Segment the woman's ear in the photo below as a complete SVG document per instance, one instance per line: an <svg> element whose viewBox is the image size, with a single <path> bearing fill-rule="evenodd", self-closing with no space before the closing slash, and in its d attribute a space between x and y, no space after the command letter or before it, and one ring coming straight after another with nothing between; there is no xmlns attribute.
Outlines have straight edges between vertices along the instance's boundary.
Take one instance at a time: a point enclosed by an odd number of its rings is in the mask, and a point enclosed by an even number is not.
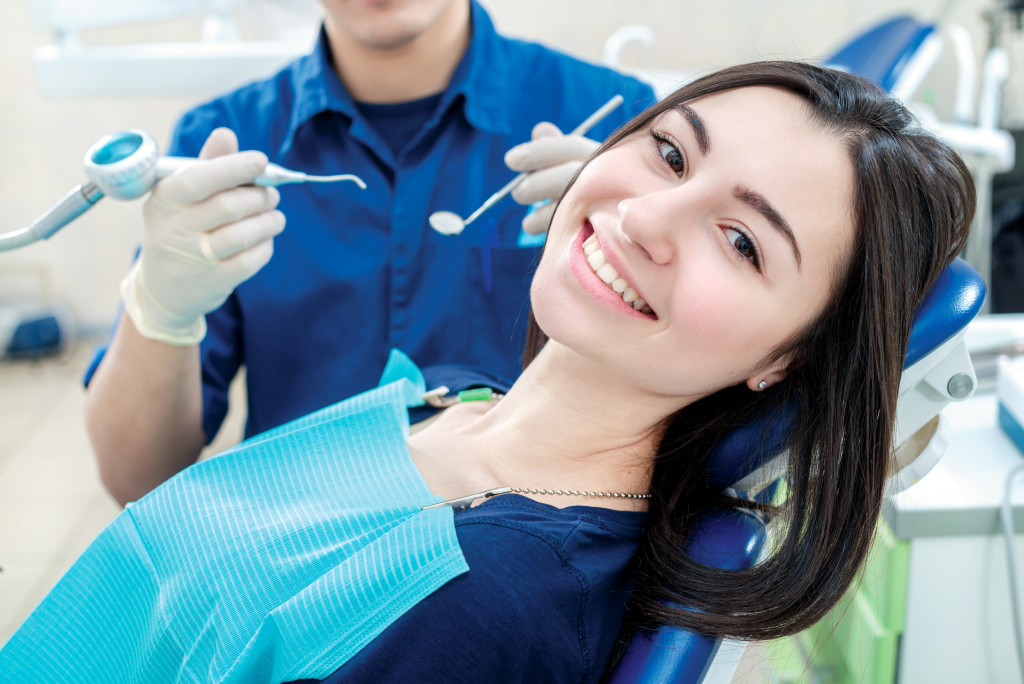
<svg viewBox="0 0 1024 684"><path fill-rule="evenodd" d="M749 389L756 392L765 390L784 380L795 363L792 355L788 354L774 362L764 369L759 371L747 379L746 383Z"/></svg>

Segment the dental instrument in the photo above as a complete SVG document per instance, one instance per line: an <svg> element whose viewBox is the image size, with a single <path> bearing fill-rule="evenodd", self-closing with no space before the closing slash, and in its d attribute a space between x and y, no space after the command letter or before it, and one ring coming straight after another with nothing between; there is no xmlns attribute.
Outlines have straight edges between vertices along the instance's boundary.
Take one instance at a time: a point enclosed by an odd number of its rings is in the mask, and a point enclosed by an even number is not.
<svg viewBox="0 0 1024 684"><path fill-rule="evenodd" d="M428 220L431 227L436 231L444 235L458 235L471 223L486 211L514 190L530 174L525 172L519 174L491 196L475 211L468 217L464 219L452 211L437 211L431 214ZM623 102L623 96L615 95L567 135L583 135Z"/></svg>
<svg viewBox="0 0 1024 684"><path fill-rule="evenodd" d="M317 183L329 183L347 181L356 183L362 190L366 188L365 182L360 178L352 174L320 175L313 175L292 170L270 162L261 175L254 179L253 184L266 187L308 182ZM157 178L161 179L177 171L194 165L200 161L194 158L176 157L165 156L158 159L157 166Z"/></svg>
<svg viewBox="0 0 1024 684"><path fill-rule="evenodd" d="M87 177L103 194L123 200L134 199L148 192L156 182L180 170L201 163L199 159L181 157L159 156L155 140L146 132L139 130L127 130L111 134L98 141L86 152L84 164ZM303 182L324 182L353 181L362 189L366 188L365 184L359 177L349 174L326 176L314 176L284 168L272 162L252 183L264 187Z"/></svg>
<svg viewBox="0 0 1024 684"><path fill-rule="evenodd" d="M123 200L135 199L145 194L161 179L202 161L194 158L159 156L156 142L147 132L131 129L112 133L99 140L87 150L84 160L85 172L89 182L77 185L56 204L27 227L0 235L0 251L12 250L49 237L77 218L105 196ZM324 176L310 175L270 163L259 177L253 179L253 184L266 187L308 182L321 183L351 181L364 190L367 185L358 176L347 174Z"/></svg>

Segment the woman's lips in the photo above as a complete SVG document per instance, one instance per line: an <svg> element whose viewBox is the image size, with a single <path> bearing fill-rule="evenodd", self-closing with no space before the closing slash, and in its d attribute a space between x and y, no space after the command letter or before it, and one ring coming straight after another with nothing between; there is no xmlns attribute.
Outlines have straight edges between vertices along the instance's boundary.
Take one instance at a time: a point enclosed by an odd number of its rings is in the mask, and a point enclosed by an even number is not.
<svg viewBox="0 0 1024 684"><path fill-rule="evenodd" d="M625 280L618 275L617 271L605 258L591 225L588 221L578 233L570 248L569 265L584 289L596 299L600 300L629 315L646 319L657 319L656 315Z"/></svg>

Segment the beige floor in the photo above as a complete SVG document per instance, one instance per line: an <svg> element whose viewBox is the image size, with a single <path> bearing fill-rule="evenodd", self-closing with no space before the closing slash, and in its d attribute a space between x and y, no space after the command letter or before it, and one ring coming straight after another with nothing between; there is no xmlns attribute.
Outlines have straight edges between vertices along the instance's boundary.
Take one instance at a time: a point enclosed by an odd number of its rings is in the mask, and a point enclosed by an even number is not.
<svg viewBox="0 0 1024 684"><path fill-rule="evenodd" d="M107 522L120 510L100 484L86 435L83 416L84 396L80 379L91 358L92 342L83 342L65 357L38 362L0 361L0 644L5 642L21 622ZM760 666L758 649L750 649L733 681L737 684L759 684L767 681ZM241 430L241 416L233 412L212 448L213 452L233 442Z"/></svg>
<svg viewBox="0 0 1024 684"><path fill-rule="evenodd" d="M96 341L81 341L65 355L40 361L0 361L0 644L4 643L33 608L95 536L121 509L100 484L84 425L84 394L80 380L91 359ZM216 452L237 441L242 429L242 415L233 411L210 451Z"/></svg>
<svg viewBox="0 0 1024 684"><path fill-rule="evenodd" d="M89 350L84 344L65 357L39 362L0 362L0 569L0 643L4 642L85 546L120 509L102 488L88 446L83 417L83 396L80 377L89 360Z"/></svg>

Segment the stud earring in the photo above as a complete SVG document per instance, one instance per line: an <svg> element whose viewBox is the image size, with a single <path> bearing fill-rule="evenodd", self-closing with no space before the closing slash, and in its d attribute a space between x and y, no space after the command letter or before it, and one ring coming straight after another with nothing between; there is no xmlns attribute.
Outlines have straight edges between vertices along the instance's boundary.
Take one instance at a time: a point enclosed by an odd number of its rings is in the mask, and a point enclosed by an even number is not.
<svg viewBox="0 0 1024 684"><path fill-rule="evenodd" d="M761 380L758 384L758 388L759 390L763 390L767 387L767 383L768 384L766 380Z"/></svg>

